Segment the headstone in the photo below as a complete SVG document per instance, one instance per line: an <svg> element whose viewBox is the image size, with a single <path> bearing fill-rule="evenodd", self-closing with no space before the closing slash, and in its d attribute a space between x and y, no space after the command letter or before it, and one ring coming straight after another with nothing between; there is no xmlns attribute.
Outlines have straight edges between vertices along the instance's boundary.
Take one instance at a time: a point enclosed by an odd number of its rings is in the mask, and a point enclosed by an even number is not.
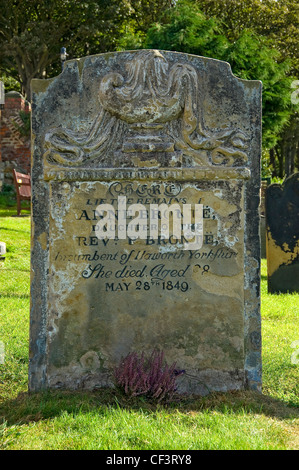
<svg viewBox="0 0 299 470"><path fill-rule="evenodd" d="M282 185L278 184L273 184L268 186L266 194L267 247L268 288L268 293L276 293L299 292L299 173L295 173L286 179Z"/></svg>
<svg viewBox="0 0 299 470"><path fill-rule="evenodd" d="M4 242L0 242L0 260L4 260L6 256L6 243Z"/></svg>
<svg viewBox="0 0 299 470"><path fill-rule="evenodd" d="M259 208L261 138L261 82L237 79L226 62L168 51L142 50L104 54L68 61L61 75L49 80L33 80L32 107L33 152L32 187L33 218L31 327L29 385L31 391L46 389L94 389L112 385L112 371L129 352L163 351L167 361L185 372L178 383L179 392L204 393L209 390L261 389L260 307L259 278L260 269Z"/></svg>

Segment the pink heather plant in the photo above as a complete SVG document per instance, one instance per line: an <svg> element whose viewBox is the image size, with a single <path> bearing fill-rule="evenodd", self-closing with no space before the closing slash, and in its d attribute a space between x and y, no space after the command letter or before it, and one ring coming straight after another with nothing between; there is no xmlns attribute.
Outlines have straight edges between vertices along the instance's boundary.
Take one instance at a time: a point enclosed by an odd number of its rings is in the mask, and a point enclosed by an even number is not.
<svg viewBox="0 0 299 470"><path fill-rule="evenodd" d="M114 370L114 375L115 385L123 390L127 395L132 396L144 395L156 399L160 401L166 398L171 398L176 390L176 377L184 373L184 371L177 371L175 363L169 367L164 360L164 353L154 350L147 360L142 352L140 356L135 352L128 354Z"/></svg>

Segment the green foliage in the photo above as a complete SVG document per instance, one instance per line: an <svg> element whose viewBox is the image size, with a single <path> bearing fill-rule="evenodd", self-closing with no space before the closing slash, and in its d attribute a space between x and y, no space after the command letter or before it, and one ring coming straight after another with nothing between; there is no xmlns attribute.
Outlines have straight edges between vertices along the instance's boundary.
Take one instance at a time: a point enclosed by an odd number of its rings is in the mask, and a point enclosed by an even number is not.
<svg viewBox="0 0 299 470"><path fill-rule="evenodd" d="M240 35L238 39L232 43L226 50L223 59L230 63L234 74L239 77L244 79L251 80L257 79L262 81L263 87L262 119L263 125L263 144L264 148L271 148L277 143L278 137L284 126L289 120L292 113L292 107L290 101L290 91L292 78L287 75L290 68L290 60L280 62L281 57L278 51L270 47L266 41L249 30L244 30Z"/></svg>
<svg viewBox="0 0 299 470"><path fill-rule="evenodd" d="M20 84L16 79L11 76L10 76L5 73L0 71L0 81L2 81L4 85L5 92L14 91L21 92L21 88Z"/></svg>
<svg viewBox="0 0 299 470"><path fill-rule="evenodd" d="M32 78L49 78L57 75L61 72L60 47L66 47L69 59L108 51L137 49L152 47L186 52L220 59L231 63L234 74L242 78L263 80L263 148L273 149L268 168L281 177L299 168L298 106L291 105L291 88L286 76L299 77L299 58L298 54L299 32L299 0L178 0L87 0L82 3L75 0L49 0L42 2L35 0L7 0L2 2L0 13L0 79L5 82L6 91L17 90L30 100L30 83Z"/></svg>
<svg viewBox="0 0 299 470"><path fill-rule="evenodd" d="M291 78L287 76L290 66L290 61L281 59L281 55L277 50L270 47L268 42L264 38L249 30L243 30L236 40L232 40L217 20L213 17L207 18L199 9L198 5L185 0L177 3L177 7L167 13L163 19L164 23L158 23L149 29L145 43L146 48L154 48L179 51L210 57L229 62L235 75L240 78L251 80L261 80L263 84L263 144L265 148L271 148L276 144L279 133L287 122L292 112L290 101Z"/></svg>
<svg viewBox="0 0 299 470"><path fill-rule="evenodd" d="M2 190L0 193L0 206L7 208L15 207L16 205L16 196L14 191L8 191L4 188L2 186Z"/></svg>
<svg viewBox="0 0 299 470"><path fill-rule="evenodd" d="M227 41L224 35L222 35L217 21L212 18L207 19L203 13L189 2L180 2L174 10L170 10L163 16L163 23L157 23L149 29L146 37L145 44L145 48L154 48L166 50L172 50L210 57L214 57L223 55L223 51L227 46Z"/></svg>
<svg viewBox="0 0 299 470"><path fill-rule="evenodd" d="M234 41L238 39L244 29L250 29L270 40L271 46L280 51L283 57L291 59L292 65L290 72L292 74L298 75L299 71L299 58L298 54L299 32L299 5L297 0L234 0L196 0L195 2L204 13L209 17L217 18L221 23L223 29L229 39Z"/></svg>
<svg viewBox="0 0 299 470"><path fill-rule="evenodd" d="M125 27L121 36L118 40L117 45L117 51L134 50L141 49L144 47L145 35L146 34L141 31L136 31L135 28L132 23L128 23Z"/></svg>
<svg viewBox="0 0 299 470"><path fill-rule="evenodd" d="M13 121L12 122L14 126L19 132L22 136L26 136L26 137L30 136L31 132L31 116L30 118L31 113L30 112L20 111L19 113L22 123L21 127L17 122Z"/></svg>
<svg viewBox="0 0 299 470"><path fill-rule="evenodd" d="M137 33L146 33L150 25L161 18L161 16L175 6L176 1L172 0L131 0L127 2L129 6L129 19L130 23Z"/></svg>
<svg viewBox="0 0 299 470"><path fill-rule="evenodd" d="M1 4L0 15L0 73L4 71L20 82L23 94L30 99L30 83L32 78L46 78L59 74L61 69L60 58L60 50L62 46L66 47L70 58L78 57L91 54L115 50L123 23L129 12L128 4L124 1L120 2L116 0L87 0L83 3L73 0L51 0L43 2L35 0L17 2L13 0L7 0Z"/></svg>
<svg viewBox="0 0 299 470"><path fill-rule="evenodd" d="M224 32L231 41L237 41L244 30L249 28L261 37L266 38L268 46L280 52L280 56L277 56L276 61L280 63L287 59L288 67L285 72L289 76L299 77L299 56L298 52L299 34L299 4L297 0L196 0L196 3L207 16L217 18L220 22ZM280 80L271 88L265 87L265 101L267 101L267 112L273 125L273 130L269 133L266 126L264 141L271 151L267 158L267 166L274 176L282 177L299 170L299 131L298 106L292 106L290 102L292 90L283 90L282 95L279 99L279 87L284 84ZM271 94L274 88L273 100ZM280 123L286 123L282 128ZM283 87L287 87L286 81Z"/></svg>

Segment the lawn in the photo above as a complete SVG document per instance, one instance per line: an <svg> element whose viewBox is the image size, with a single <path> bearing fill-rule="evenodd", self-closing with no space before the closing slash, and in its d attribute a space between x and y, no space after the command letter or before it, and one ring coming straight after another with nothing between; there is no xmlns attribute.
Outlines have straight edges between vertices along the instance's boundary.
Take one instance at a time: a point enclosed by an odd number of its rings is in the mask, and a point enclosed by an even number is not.
<svg viewBox="0 0 299 470"><path fill-rule="evenodd" d="M2 208L0 200L0 241L7 243L7 256L5 261L0 263L0 449L17 450L27 449L42 450L52 449L149 450L276 450L299 450L299 392L298 387L299 365L290 360L295 351L292 342L299 340L299 294L271 295L267 294L266 262L262 259L262 322L263 344L263 393L245 392L217 393L204 397L194 397L160 405L142 398L128 399L119 392L102 390L92 393L78 393L56 392L37 394L27 394L29 322L30 288L30 211L24 211L24 217L15 217L15 207ZM1 344L4 349L1 362Z"/></svg>

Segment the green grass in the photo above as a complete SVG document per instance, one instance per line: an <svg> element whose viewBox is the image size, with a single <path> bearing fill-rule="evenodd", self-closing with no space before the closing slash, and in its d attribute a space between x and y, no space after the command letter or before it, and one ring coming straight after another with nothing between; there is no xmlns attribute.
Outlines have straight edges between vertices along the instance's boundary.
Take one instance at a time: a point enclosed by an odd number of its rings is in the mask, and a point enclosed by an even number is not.
<svg viewBox="0 0 299 470"><path fill-rule="evenodd" d="M262 330L263 340L263 392L284 401L294 405L299 406L299 364L292 364L290 358L295 351L291 346L293 342L299 340L299 294L267 294L267 273L266 260L262 260L261 299Z"/></svg>
<svg viewBox="0 0 299 470"><path fill-rule="evenodd" d="M7 259L0 263L0 339L5 345L5 363L0 365L0 449L45 449L160 450L194 450L207 449L272 450L299 449L299 395L298 386L299 364L292 364L291 356L294 351L291 347L292 342L299 339L298 313L299 305L299 294L271 295L267 294L265 259L262 263L262 322L263 344L263 394L251 392L217 393L204 397L185 398L162 406L141 398L128 399L116 391L101 390L91 393L52 392L37 394L27 394L29 319L30 292L29 287L30 263L30 216L15 217L15 208L0 208L0 240L7 243Z"/></svg>

